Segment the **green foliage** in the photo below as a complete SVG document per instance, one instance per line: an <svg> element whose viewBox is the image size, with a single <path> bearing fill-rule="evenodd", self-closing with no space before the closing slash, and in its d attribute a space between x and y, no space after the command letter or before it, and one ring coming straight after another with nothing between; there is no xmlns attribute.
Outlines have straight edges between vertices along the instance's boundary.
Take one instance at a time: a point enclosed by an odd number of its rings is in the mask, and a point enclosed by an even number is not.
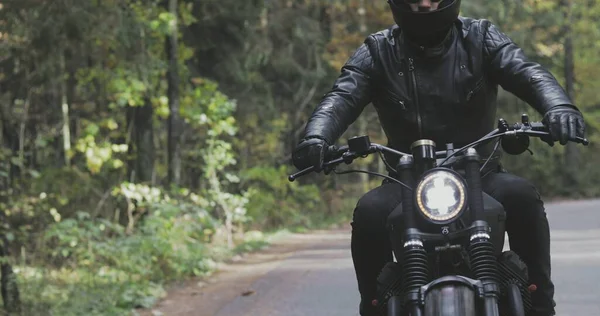
<svg viewBox="0 0 600 316"><path fill-rule="evenodd" d="M233 115L236 108L236 102L230 99L218 90L218 85L214 82L204 79L198 79L198 86L193 88L183 99L181 113L186 122L195 127L204 127L207 129L206 133L212 137L218 137L222 135L233 136L237 131L235 119Z"/></svg>
<svg viewBox="0 0 600 316"><path fill-rule="evenodd" d="M116 169L120 168L124 166L123 157L118 158L118 155L128 152L128 144L118 144L108 141L97 141L96 137L99 136L100 130L102 125L109 132L117 129L118 125L114 119L107 119L107 120L99 124L84 121L82 122L85 128L81 138L77 140L75 148L78 153L85 155L86 167L91 174L95 174L99 173L104 165L108 165L109 168Z"/></svg>
<svg viewBox="0 0 600 316"><path fill-rule="evenodd" d="M179 0L177 14L168 11L164 1L117 0L39 1L4 1L0 6L0 107L3 141L0 147L0 204L7 218L2 229L13 254L9 261L15 264L28 314L82 315L127 314L133 306L149 306L163 293L164 282L207 273L224 254L260 249L266 242L255 230L286 228L301 230L349 218L357 198L380 181L354 175L327 177L318 174L289 184L290 154L314 106L330 87L340 67L367 35L393 23L385 2L312 0L296 2L217 0L198 1ZM551 69L558 78L564 82L564 15L572 14L575 52L575 100L587 118L592 141L598 141L600 110L596 98L600 82L595 74L600 62L597 52L599 42L588 39L598 37L597 4L562 6L557 2L528 0L513 2L464 2L464 15L489 18L523 47L529 56ZM597 196L600 192L600 175L593 164L597 145L581 150L579 185L565 187L558 176L563 169L564 149L533 141L534 156L505 157L506 168L534 182L545 196ZM173 140L173 131L181 132L181 180L178 186L167 184L169 145ZM343 137L368 133L375 142L386 142L371 107ZM516 122L520 113L534 111L503 92L499 99L499 115ZM173 27L178 31L177 62L169 63L165 42ZM176 72L180 107L174 109L169 78ZM383 167L376 158L360 161L359 167L381 172ZM181 124L169 129L172 113L180 116ZM144 184L137 182L142 171L147 174Z"/></svg>
<svg viewBox="0 0 600 316"><path fill-rule="evenodd" d="M287 179L287 175L293 171L285 165L278 168L268 167L258 167L252 168L244 172L242 176L245 185L251 188L252 196L247 206L248 211L248 215L251 219L252 226L256 228L271 228L285 226L312 226L311 220L314 214L324 212L323 207L319 205L321 201L319 189L316 185L309 185L299 186L294 183L290 183Z"/></svg>
<svg viewBox="0 0 600 316"><path fill-rule="evenodd" d="M25 268L20 276L25 287L37 284L37 293L26 292L32 306L47 306L53 315L78 315L88 312L94 312L94 307L103 308L110 306L123 313L137 306L150 307L162 292L162 283L194 275L203 275L215 267L202 244L209 240L220 224L210 215L209 202L194 194L184 197L171 197L157 188L128 184L124 184L114 192L146 209L148 214L134 232L127 232L127 227L102 219L92 219L87 212L79 212L76 217L63 220L50 225L43 236L44 245L37 254L63 267L55 272L41 268ZM106 295L92 295L102 293Z"/></svg>

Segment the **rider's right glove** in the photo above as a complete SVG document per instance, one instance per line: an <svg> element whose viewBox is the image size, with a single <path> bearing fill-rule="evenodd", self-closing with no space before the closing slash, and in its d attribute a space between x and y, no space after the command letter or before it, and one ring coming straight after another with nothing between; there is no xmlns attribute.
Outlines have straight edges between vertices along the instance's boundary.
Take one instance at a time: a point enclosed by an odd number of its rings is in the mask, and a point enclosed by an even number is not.
<svg viewBox="0 0 600 316"><path fill-rule="evenodd" d="M543 121L544 125L549 129L552 139L549 143L552 147L554 141L559 141L561 145L565 145L568 141L578 137L584 137L585 129L585 123L582 114L576 108L569 106L556 106L548 111L544 116Z"/></svg>
<svg viewBox="0 0 600 316"><path fill-rule="evenodd" d="M293 164L299 169L302 170L312 166L314 167L316 172L322 171L326 152L329 146L325 140L318 138L310 138L304 139L297 145L292 155Z"/></svg>

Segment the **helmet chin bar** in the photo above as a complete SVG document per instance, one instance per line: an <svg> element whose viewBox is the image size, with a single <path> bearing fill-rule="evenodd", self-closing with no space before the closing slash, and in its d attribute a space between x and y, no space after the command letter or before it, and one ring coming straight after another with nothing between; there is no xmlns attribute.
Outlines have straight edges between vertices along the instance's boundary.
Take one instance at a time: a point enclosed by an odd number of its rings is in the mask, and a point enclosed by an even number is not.
<svg viewBox="0 0 600 316"><path fill-rule="evenodd" d="M459 16L461 0L441 0L438 10L426 12L416 12L411 9L408 2L404 0L387 0L395 21L402 31L414 39L421 39L434 36L439 37L441 33L447 33Z"/></svg>

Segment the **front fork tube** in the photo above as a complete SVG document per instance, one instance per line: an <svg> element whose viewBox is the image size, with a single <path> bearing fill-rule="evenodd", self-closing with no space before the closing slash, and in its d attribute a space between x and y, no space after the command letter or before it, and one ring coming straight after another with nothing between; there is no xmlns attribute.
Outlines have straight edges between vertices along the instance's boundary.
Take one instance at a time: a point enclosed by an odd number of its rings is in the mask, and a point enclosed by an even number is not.
<svg viewBox="0 0 600 316"><path fill-rule="evenodd" d="M398 296L393 296L388 300L387 305L387 315L390 316L401 316L402 314L402 298Z"/></svg>
<svg viewBox="0 0 600 316"><path fill-rule="evenodd" d="M406 184L409 188L403 187L402 192L402 208L404 223L404 231L405 233L401 249L402 253L400 260L402 267L402 271L403 297L395 297L391 299L393 303L388 309L388 316L397 316L401 315L397 304L403 301L405 307L411 316L423 316L420 288L428 283L429 277L427 255L417 229L413 199L414 194L411 188L415 187L414 183L413 168L413 158L410 156L403 156L400 160L397 169L401 181Z"/></svg>
<svg viewBox="0 0 600 316"><path fill-rule="evenodd" d="M494 248L489 235L489 227L487 223L483 221L477 221L470 239L469 252L469 256L471 260L471 269L475 278L481 281L483 286L483 308L484 316L499 316L499 302L500 288L499 288L497 260L494 254Z"/></svg>
<svg viewBox="0 0 600 316"><path fill-rule="evenodd" d="M473 224L473 229L470 238L469 249L469 255L471 262L471 269L475 278L481 281L483 285L483 311L485 316L499 316L498 303L500 291L499 289L497 260L494 254L494 249L491 239L490 233L491 229L489 225L485 220L482 183L481 179L479 155L475 149L471 148L466 151L465 157L467 161L466 166L466 177L468 188L470 213Z"/></svg>

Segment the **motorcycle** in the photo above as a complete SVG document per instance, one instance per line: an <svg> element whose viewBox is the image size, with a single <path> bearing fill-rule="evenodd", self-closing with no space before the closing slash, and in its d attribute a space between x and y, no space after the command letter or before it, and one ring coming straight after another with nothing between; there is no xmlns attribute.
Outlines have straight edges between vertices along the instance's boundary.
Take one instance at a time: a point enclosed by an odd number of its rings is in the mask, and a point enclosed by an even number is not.
<svg viewBox="0 0 600 316"><path fill-rule="evenodd" d="M432 140L424 139L413 142L410 155L382 145L371 143L367 135L350 138L347 146L329 147L324 170L326 174L333 172L337 174L360 172L378 176L401 185L402 203L388 216L388 228L395 260L384 267L378 277L378 306L382 315L395 316L525 316L531 307L527 267L515 252L503 250L504 244L506 215L502 205L482 190L482 171L501 145L505 153L518 155L528 150L531 136L549 141L550 136L545 126L539 122L530 122L527 115L523 114L520 122L511 126L503 119L499 119L497 128L478 140L459 149L454 149L454 143L446 144L446 150L436 152L436 145ZM361 170L336 171L335 167L343 163L350 164L355 160L378 152L385 164L397 177ZM492 155L482 164L476 147L496 140ZM313 166L289 176L289 182L314 171ZM399 161L396 168L391 167L383 154L399 156ZM570 140L588 146L589 140L580 137Z"/></svg>

